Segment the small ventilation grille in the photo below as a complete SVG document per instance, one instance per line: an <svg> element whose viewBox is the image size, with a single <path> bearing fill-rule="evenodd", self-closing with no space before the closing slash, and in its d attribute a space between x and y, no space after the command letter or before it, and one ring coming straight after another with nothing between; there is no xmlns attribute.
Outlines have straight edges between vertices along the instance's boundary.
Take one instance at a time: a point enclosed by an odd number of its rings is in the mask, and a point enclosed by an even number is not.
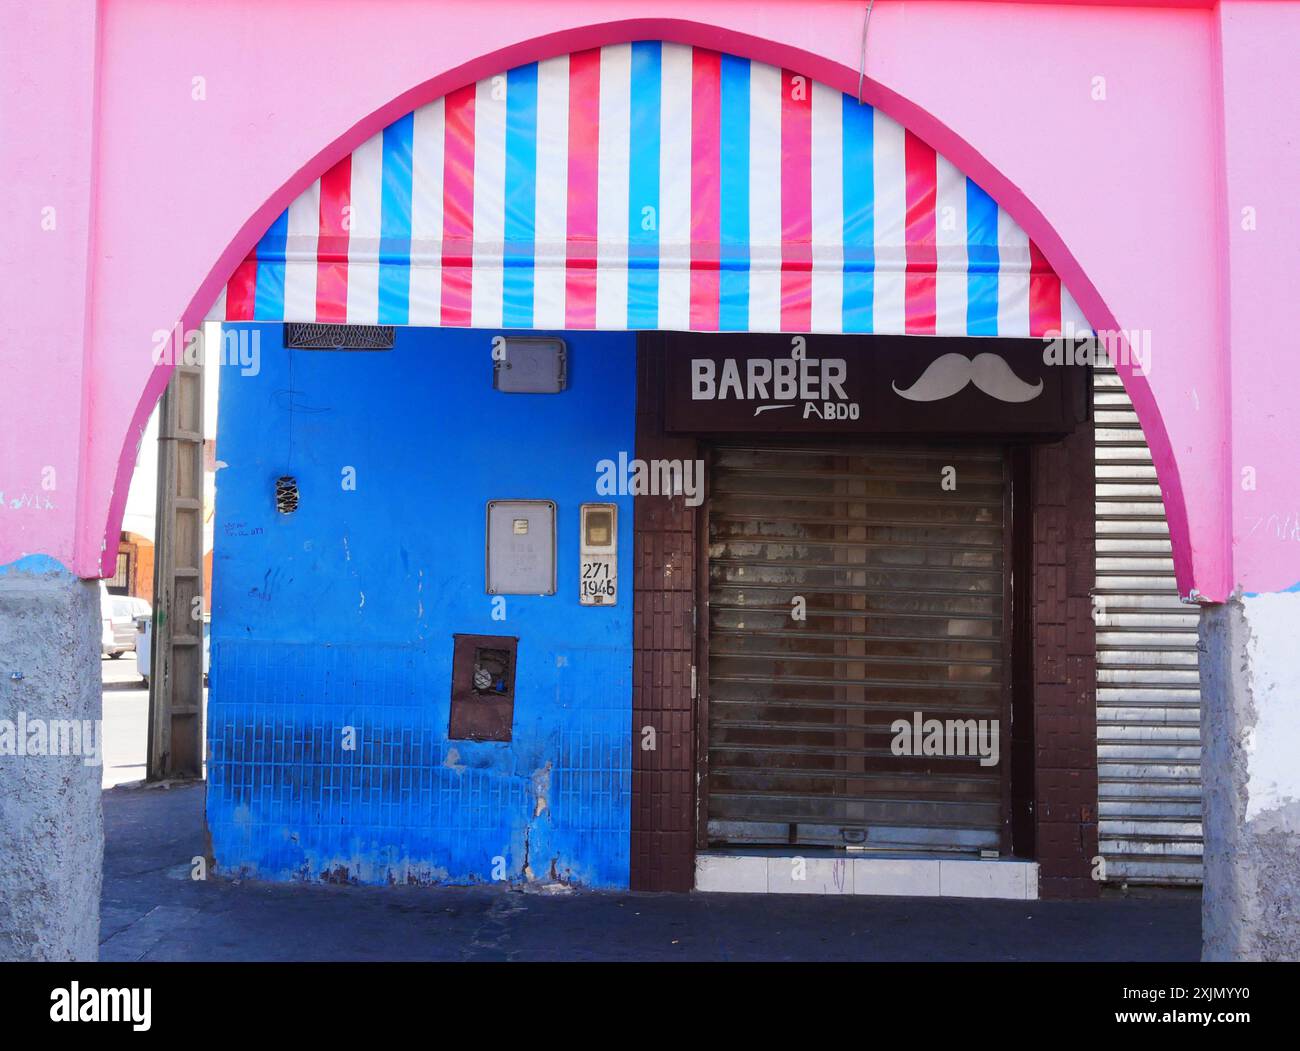
<svg viewBox="0 0 1300 1051"><path fill-rule="evenodd" d="M290 514L297 510L299 503L299 493L298 484L295 478L291 476L282 476L276 480L275 489L276 510L282 514Z"/></svg>
<svg viewBox="0 0 1300 1051"><path fill-rule="evenodd" d="M286 323L284 327L285 346L290 349L325 350L385 350L394 348L395 326L300 323Z"/></svg>

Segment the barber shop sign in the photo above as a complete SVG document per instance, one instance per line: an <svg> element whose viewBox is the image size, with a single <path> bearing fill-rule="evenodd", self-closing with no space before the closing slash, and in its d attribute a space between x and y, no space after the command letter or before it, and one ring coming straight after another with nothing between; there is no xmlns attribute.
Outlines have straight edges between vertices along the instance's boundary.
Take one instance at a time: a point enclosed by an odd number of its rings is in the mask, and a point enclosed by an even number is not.
<svg viewBox="0 0 1300 1051"><path fill-rule="evenodd" d="M1087 368L1071 366L1045 367L1041 340L946 339L934 342L887 337L722 335L683 337L663 334L666 429L684 432L766 431L822 433L924 433L1045 434L1067 431L1087 417Z"/></svg>

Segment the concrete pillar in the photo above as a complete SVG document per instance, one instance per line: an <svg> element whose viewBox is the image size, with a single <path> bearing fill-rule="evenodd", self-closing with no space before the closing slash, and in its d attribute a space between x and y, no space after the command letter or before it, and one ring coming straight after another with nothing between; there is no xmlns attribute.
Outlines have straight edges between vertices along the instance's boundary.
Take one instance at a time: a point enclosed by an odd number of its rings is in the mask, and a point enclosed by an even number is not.
<svg viewBox="0 0 1300 1051"><path fill-rule="evenodd" d="M1204 960L1300 960L1300 591L1257 596L1237 596L1225 604L1206 607L1201 616L1202 751L1205 869L1202 914Z"/></svg>
<svg viewBox="0 0 1300 1051"><path fill-rule="evenodd" d="M80 580L53 560L31 556L0 570L0 960L94 960L98 957L100 896L103 858L100 639L99 582Z"/></svg>

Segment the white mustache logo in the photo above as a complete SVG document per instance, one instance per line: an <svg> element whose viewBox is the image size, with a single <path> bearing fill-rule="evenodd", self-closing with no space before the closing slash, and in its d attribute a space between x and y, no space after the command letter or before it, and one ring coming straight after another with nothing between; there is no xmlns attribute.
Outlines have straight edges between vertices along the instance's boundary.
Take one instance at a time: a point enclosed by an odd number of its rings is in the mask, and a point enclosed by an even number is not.
<svg viewBox="0 0 1300 1051"><path fill-rule="evenodd" d="M971 384L984 393L998 400L1009 403L1023 403L1036 398L1045 387L1041 378L1036 385L1022 381L1001 356L983 352L970 359L959 353L944 354L933 361L909 389L900 389L896 383L891 384L895 393L908 400L926 402L941 400L953 396Z"/></svg>

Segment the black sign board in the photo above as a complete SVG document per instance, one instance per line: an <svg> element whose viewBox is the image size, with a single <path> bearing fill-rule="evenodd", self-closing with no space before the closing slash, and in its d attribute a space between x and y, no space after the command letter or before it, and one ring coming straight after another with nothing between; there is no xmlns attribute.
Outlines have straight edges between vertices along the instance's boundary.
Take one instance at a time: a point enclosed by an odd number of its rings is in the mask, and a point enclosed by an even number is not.
<svg viewBox="0 0 1300 1051"><path fill-rule="evenodd" d="M818 434L1063 435L1088 418L1088 367L1048 363L1048 341L1020 339L664 333L665 429L671 432L712 433L745 432Z"/></svg>

